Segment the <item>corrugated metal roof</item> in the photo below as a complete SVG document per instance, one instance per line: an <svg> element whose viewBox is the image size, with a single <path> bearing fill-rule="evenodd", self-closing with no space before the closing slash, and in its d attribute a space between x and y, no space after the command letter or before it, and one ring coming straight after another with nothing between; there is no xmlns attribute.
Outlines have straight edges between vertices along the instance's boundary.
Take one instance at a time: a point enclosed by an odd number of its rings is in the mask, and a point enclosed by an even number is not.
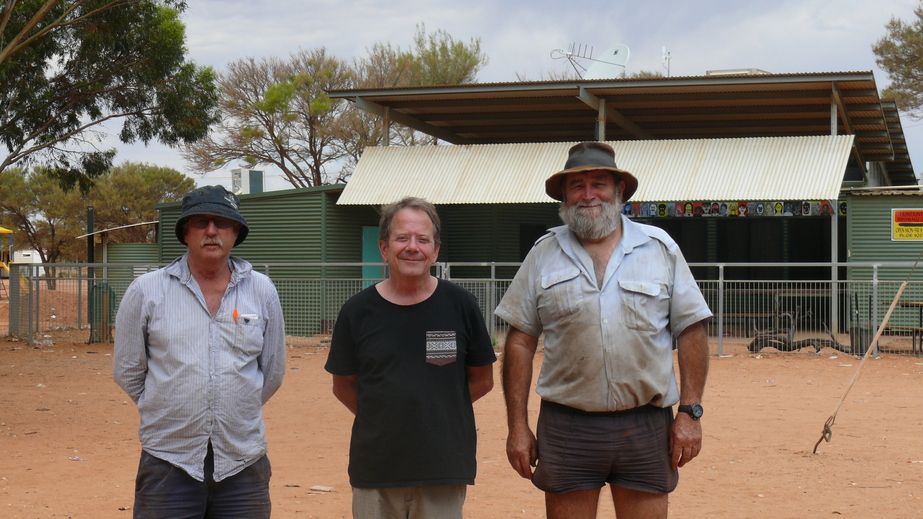
<svg viewBox="0 0 923 519"><path fill-rule="evenodd" d="M607 142L615 149L617 166L637 175L640 187L631 201L787 200L822 200L838 198L854 135L830 136L636 141ZM554 202L544 192L544 180L564 166L571 143L555 143L423 146L405 147L371 147L366 149L337 204L386 204L407 196L419 196L437 204L524 203Z"/></svg>
<svg viewBox="0 0 923 519"><path fill-rule="evenodd" d="M338 90L328 91L332 99L346 99L367 111L454 144L493 144L595 140L599 124L600 104L605 107L605 138L609 140L728 139L735 138L855 135L853 160L860 169L868 162L881 162L890 185L918 185L895 103L880 98L873 72L856 72L738 75L580 80Z"/></svg>

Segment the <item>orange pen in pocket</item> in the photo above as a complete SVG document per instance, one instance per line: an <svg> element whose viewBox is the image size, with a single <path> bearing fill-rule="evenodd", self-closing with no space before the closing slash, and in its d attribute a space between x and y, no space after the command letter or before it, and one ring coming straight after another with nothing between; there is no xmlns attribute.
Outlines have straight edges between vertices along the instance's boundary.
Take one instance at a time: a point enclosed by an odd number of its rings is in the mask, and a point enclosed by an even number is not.
<svg viewBox="0 0 923 519"><path fill-rule="evenodd" d="M233 311L232 315L233 317L234 323L237 324L239 314L238 309L235 308Z"/></svg>

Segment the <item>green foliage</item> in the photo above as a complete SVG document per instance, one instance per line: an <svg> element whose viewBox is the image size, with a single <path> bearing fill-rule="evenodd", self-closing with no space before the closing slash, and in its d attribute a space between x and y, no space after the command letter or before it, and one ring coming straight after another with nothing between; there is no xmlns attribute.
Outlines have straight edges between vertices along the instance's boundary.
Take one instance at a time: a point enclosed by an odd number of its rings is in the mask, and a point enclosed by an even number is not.
<svg viewBox="0 0 923 519"><path fill-rule="evenodd" d="M353 86L353 73L345 62L327 54L323 47L309 51L301 50L292 54L288 61L272 58L246 58L229 63L227 72L220 76L222 120L208 137L184 148L183 155L197 171L205 173L233 161L241 161L249 167L259 163L276 165L294 187L306 187L327 183L326 166L336 163L342 156L333 142L337 133L338 122L347 107L343 101L334 102L326 95L326 90Z"/></svg>
<svg viewBox="0 0 923 519"><path fill-rule="evenodd" d="M124 143L157 140L170 146L195 141L206 134L208 126L217 120L218 93L214 71L185 62L185 29L178 16L186 3L174 0L7 0L2 6L0 25L0 140L9 151L5 157L0 156L0 172L12 165L37 164L66 190L77 187L85 194L96 179L111 167L115 150L96 150L95 142L101 140L100 123L119 119L122 125L117 137Z"/></svg>
<svg viewBox="0 0 923 519"><path fill-rule="evenodd" d="M8 168L0 173L0 214L3 220L14 224L16 249L34 249L39 252L42 262L79 261L79 253L85 250L85 243L81 245L74 237L84 233L86 219L77 215L86 214L85 196L75 190L64 192L55 177L44 170L37 170L30 173L18 168Z"/></svg>
<svg viewBox="0 0 923 519"><path fill-rule="evenodd" d="M405 51L386 43L377 43L367 50L368 57L356 60L355 67L360 87L375 88L406 86L437 86L463 84L475 82L477 73L490 62L488 56L482 52L480 38L474 38L467 44L455 39L444 30L439 29L432 33L427 33L424 24L419 24L413 40L414 44L413 48Z"/></svg>
<svg viewBox="0 0 923 519"><path fill-rule="evenodd" d="M413 40L414 44L410 50L403 50L388 43L377 43L367 50L367 57L355 60L354 67L357 77L357 86L363 88L377 88L451 85L475 82L477 73L489 63L489 58L481 49L480 38L472 38L468 44L455 39L445 31L440 29L428 34L424 24L419 24ZM381 144L384 132L382 119L354 109L343 120L343 133L349 136L340 141L348 160L344 168L348 172L353 168L366 146ZM398 125L393 125L390 132L391 144L407 145L436 144L437 139Z"/></svg>
<svg viewBox="0 0 923 519"><path fill-rule="evenodd" d="M415 48L411 58L416 65L416 73L414 79L414 85L454 85L474 82L478 71L489 63L488 56L481 51L479 38L472 38L468 45L456 40L442 29L427 35L424 24L419 24L414 39Z"/></svg>
<svg viewBox="0 0 923 519"><path fill-rule="evenodd" d="M89 201L95 208L95 226L97 230L108 229L158 220L160 216L155 208L156 204L181 200L183 195L196 188L193 180L175 169L140 163L124 162L118 166L111 168L108 173L101 177L89 194ZM124 228L111 232L107 238L110 242L131 243L152 243L156 241L156 227L151 225Z"/></svg>
<svg viewBox="0 0 923 519"><path fill-rule="evenodd" d="M665 76L659 71L655 71L639 70L641 71L629 73L623 72L621 77L625 78L638 79L646 79L661 78Z"/></svg>
<svg viewBox="0 0 923 519"><path fill-rule="evenodd" d="M908 23L893 17L886 26L887 35L876 42L872 47L878 65L887 73L891 83L882 93L883 97L894 100L901 111L907 112L913 120L923 120L923 2L914 11L916 18Z"/></svg>
<svg viewBox="0 0 923 519"><path fill-rule="evenodd" d="M246 58L230 63L220 78L222 120L207 138L185 147L183 156L195 170L205 173L234 162L251 167L259 163L273 165L280 169L294 187L307 187L346 180L365 146L380 144L383 133L382 122L340 100L331 100L325 91L333 89L436 85L474 82L476 74L487 62L487 56L481 52L479 38L467 44L457 41L443 30L428 35L421 24L414 38L414 48L405 51L388 43L377 43L368 50L368 56L350 63L328 54L324 47L292 53L286 61L276 58ZM395 128L391 133L393 141L398 144L432 143L411 130Z"/></svg>
<svg viewBox="0 0 923 519"><path fill-rule="evenodd" d="M196 187L194 181L174 169L126 162L97 176L95 183L85 194L77 190L64 191L50 170L42 168L26 171L19 168L8 168L0 172L0 221L7 222L16 230L15 239L18 248L39 250L43 262L81 262L86 260L86 240L75 238L86 233L87 207L94 206L94 228L100 230L159 220L155 204L180 200L183 195ZM156 226L142 225L116 230L106 236L110 242L142 242L153 243L156 239Z"/></svg>

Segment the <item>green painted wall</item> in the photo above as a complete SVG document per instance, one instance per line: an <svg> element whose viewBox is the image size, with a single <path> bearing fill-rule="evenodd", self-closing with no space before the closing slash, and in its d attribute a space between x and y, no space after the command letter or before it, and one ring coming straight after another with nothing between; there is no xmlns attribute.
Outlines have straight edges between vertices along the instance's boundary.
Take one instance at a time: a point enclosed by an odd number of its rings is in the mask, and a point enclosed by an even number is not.
<svg viewBox="0 0 923 519"><path fill-rule="evenodd" d="M891 236L892 209L923 209L923 195L893 195L887 194L857 195L849 194L847 198L849 214L847 236L848 262L915 262L923 250L923 241L892 241ZM878 303L877 313L879 321L884 317L902 283L910 273L910 267L893 267L881 266L878 270L877 277L880 283L877 291ZM916 309L897 307L889 321L889 326L919 326L923 317L918 316ZM923 268L918 267L910 279L910 283L901 297L901 301L923 301L920 285L923 280ZM858 308L859 319L867 319L869 315L869 289L860 294L850 294L850 309ZM873 280L873 269L869 267L849 267L847 276L851 280Z"/></svg>
<svg viewBox="0 0 923 519"><path fill-rule="evenodd" d="M233 250L233 254L252 263L257 271L266 272L266 263L362 262L362 225L378 225L378 215L374 209L366 206L337 206L336 202L342 190L342 184L240 196L241 212L248 221L250 232L245 242ZM285 318L290 334L301 335L320 333L335 317L335 310L361 287L344 284L329 301L316 302L321 298L321 283L344 283L342 279L355 279L360 274L360 267L303 267L293 266L272 266L271 274L286 310ZM162 231L159 247L161 261L168 262L185 253L185 247L176 239L173 230L181 212L181 202L157 205L161 213ZM305 290L303 282L305 278L318 280ZM320 330L308 323L321 323ZM301 288L294 289L296 278Z"/></svg>
<svg viewBox="0 0 923 519"><path fill-rule="evenodd" d="M155 243L109 243L107 246L107 261L111 263L159 263L159 245Z"/></svg>
<svg viewBox="0 0 923 519"><path fill-rule="evenodd" d="M250 232L246 241L234 249L233 254L254 263L321 262L361 262L361 226L378 224L378 215L374 209L366 206L336 206L342 188L342 184L240 196L241 212L248 221ZM175 223L181 213L181 203L158 204L161 215L160 257L162 261L169 261L185 253L185 246L174 237Z"/></svg>
<svg viewBox="0 0 923 519"><path fill-rule="evenodd" d="M558 215L558 203L542 204L503 204L447 205L438 207L443 227L440 261L455 262L520 262L533 243L547 229L562 224ZM488 272L485 268L469 267L452 269L452 277L486 277ZM497 275L512 277L517 269L513 267L502 267L497 269Z"/></svg>
<svg viewBox="0 0 923 519"><path fill-rule="evenodd" d="M915 262L923 250L923 241L891 241L892 209L923 209L923 195L848 195L847 199L849 211L847 238L848 262ZM909 273L908 268L895 268L881 267L878 278L903 281ZM871 268L849 268L851 279L870 279ZM918 268L913 277L913 281L923 281L923 269Z"/></svg>
<svg viewBox="0 0 923 519"><path fill-rule="evenodd" d="M159 246L155 243L108 243L106 253L107 263L154 264L159 264ZM130 283L137 277L149 269L143 267L131 266L133 267L106 267L103 272L99 272L98 276L108 278L108 283L118 301L119 301ZM97 258L103 258L102 253L97 253Z"/></svg>

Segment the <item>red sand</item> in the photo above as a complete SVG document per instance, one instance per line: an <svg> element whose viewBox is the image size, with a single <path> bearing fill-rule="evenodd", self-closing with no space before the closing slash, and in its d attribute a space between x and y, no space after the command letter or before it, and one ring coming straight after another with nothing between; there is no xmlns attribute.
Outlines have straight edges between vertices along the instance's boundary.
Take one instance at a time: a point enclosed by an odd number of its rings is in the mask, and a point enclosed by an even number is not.
<svg viewBox="0 0 923 519"><path fill-rule="evenodd" d="M729 357L713 357L705 398L703 453L680 471L682 481L670 501L672 516L687 518L923 517L923 359L904 355L870 359L839 411L831 443L822 443L816 455L811 451L860 363L858 359L826 348L820 353L748 353L741 344L724 344ZM111 380L111 344L86 345L87 331L51 334L54 345L35 349L8 337L0 339L0 518L129 518L139 450L136 408ZM346 471L351 414L332 397L329 377L322 368L327 352L316 339L291 339L286 383L265 409L273 474L272 493L275 518L350 518L350 492ZM479 431L479 478L468 494L466 518L544 517L543 495L511 470L504 455L506 430L498 363L496 389L475 405ZM600 517L614 517L608 492L603 494ZM311 490L314 486L332 487L332 491Z"/></svg>

